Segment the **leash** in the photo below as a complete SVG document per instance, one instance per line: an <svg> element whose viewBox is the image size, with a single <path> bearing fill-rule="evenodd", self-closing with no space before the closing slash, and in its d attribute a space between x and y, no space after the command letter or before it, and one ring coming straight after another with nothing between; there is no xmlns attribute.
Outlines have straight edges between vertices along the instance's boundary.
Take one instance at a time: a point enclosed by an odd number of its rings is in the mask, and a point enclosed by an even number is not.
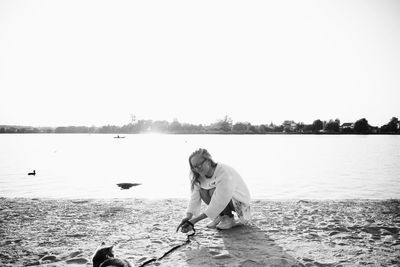
<svg viewBox="0 0 400 267"><path fill-rule="evenodd" d="M194 232L188 235L187 236L187 240L183 243L179 245L177 245L172 248L163 254L161 257L157 258L153 258L142 263L139 267L142 267L152 262L158 261L162 259L175 250L185 245L190 243L191 242L190 238L194 236L196 232L194 226L190 221L186 221L184 224L184 225L187 224L191 226L193 231Z"/></svg>

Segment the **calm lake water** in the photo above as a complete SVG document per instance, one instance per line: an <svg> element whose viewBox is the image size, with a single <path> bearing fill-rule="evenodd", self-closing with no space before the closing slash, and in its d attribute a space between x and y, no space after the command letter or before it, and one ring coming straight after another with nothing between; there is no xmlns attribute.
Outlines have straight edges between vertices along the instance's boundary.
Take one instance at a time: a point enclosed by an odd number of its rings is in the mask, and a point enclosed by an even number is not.
<svg viewBox="0 0 400 267"><path fill-rule="evenodd" d="M217 162L223 162L236 168L248 184L252 197L258 199L371 199L400 198L400 136L316 135L159 135L155 134L129 135L122 139L115 139L113 135L81 134L1 134L0 139L0 197L91 198L185 198L189 197L188 157L192 151L200 147L207 148ZM121 190L115 183L128 182L142 184L127 190ZM28 176L27 173L35 169L37 176Z"/></svg>

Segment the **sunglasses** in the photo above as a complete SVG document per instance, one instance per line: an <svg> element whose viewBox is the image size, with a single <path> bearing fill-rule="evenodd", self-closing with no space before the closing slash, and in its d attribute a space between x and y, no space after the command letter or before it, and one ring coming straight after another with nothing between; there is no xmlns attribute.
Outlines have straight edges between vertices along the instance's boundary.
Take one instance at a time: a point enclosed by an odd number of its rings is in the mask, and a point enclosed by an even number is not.
<svg viewBox="0 0 400 267"><path fill-rule="evenodd" d="M199 170L197 171L201 170L202 166L203 168L203 164L208 160L205 158L204 157L203 161L197 164L192 166L192 169Z"/></svg>

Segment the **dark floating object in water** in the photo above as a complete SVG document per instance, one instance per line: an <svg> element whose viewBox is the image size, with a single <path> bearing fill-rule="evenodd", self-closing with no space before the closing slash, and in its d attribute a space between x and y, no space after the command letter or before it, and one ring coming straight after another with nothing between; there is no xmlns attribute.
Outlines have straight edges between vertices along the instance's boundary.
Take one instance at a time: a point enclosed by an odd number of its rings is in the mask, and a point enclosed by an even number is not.
<svg viewBox="0 0 400 267"><path fill-rule="evenodd" d="M125 136L120 136L118 135L113 138L121 139L119 138L125 138Z"/></svg>
<svg viewBox="0 0 400 267"><path fill-rule="evenodd" d="M117 185L122 189L130 189L131 187L140 185L140 183L118 183Z"/></svg>
<svg viewBox="0 0 400 267"><path fill-rule="evenodd" d="M31 175L35 176L36 174L35 170L32 171L34 172L29 172L28 175Z"/></svg>

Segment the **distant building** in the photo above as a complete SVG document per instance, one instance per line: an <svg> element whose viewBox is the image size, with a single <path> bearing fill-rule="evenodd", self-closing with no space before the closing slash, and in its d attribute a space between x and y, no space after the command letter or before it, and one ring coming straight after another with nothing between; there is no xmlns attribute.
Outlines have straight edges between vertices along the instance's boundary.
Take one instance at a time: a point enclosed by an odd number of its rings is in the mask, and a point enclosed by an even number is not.
<svg viewBox="0 0 400 267"><path fill-rule="evenodd" d="M282 124L284 131L285 132L292 132L296 130L297 125L294 121L290 120L289 122L289 120L285 120Z"/></svg>
<svg viewBox="0 0 400 267"><path fill-rule="evenodd" d="M343 123L340 128L343 129L354 129L354 123Z"/></svg>

